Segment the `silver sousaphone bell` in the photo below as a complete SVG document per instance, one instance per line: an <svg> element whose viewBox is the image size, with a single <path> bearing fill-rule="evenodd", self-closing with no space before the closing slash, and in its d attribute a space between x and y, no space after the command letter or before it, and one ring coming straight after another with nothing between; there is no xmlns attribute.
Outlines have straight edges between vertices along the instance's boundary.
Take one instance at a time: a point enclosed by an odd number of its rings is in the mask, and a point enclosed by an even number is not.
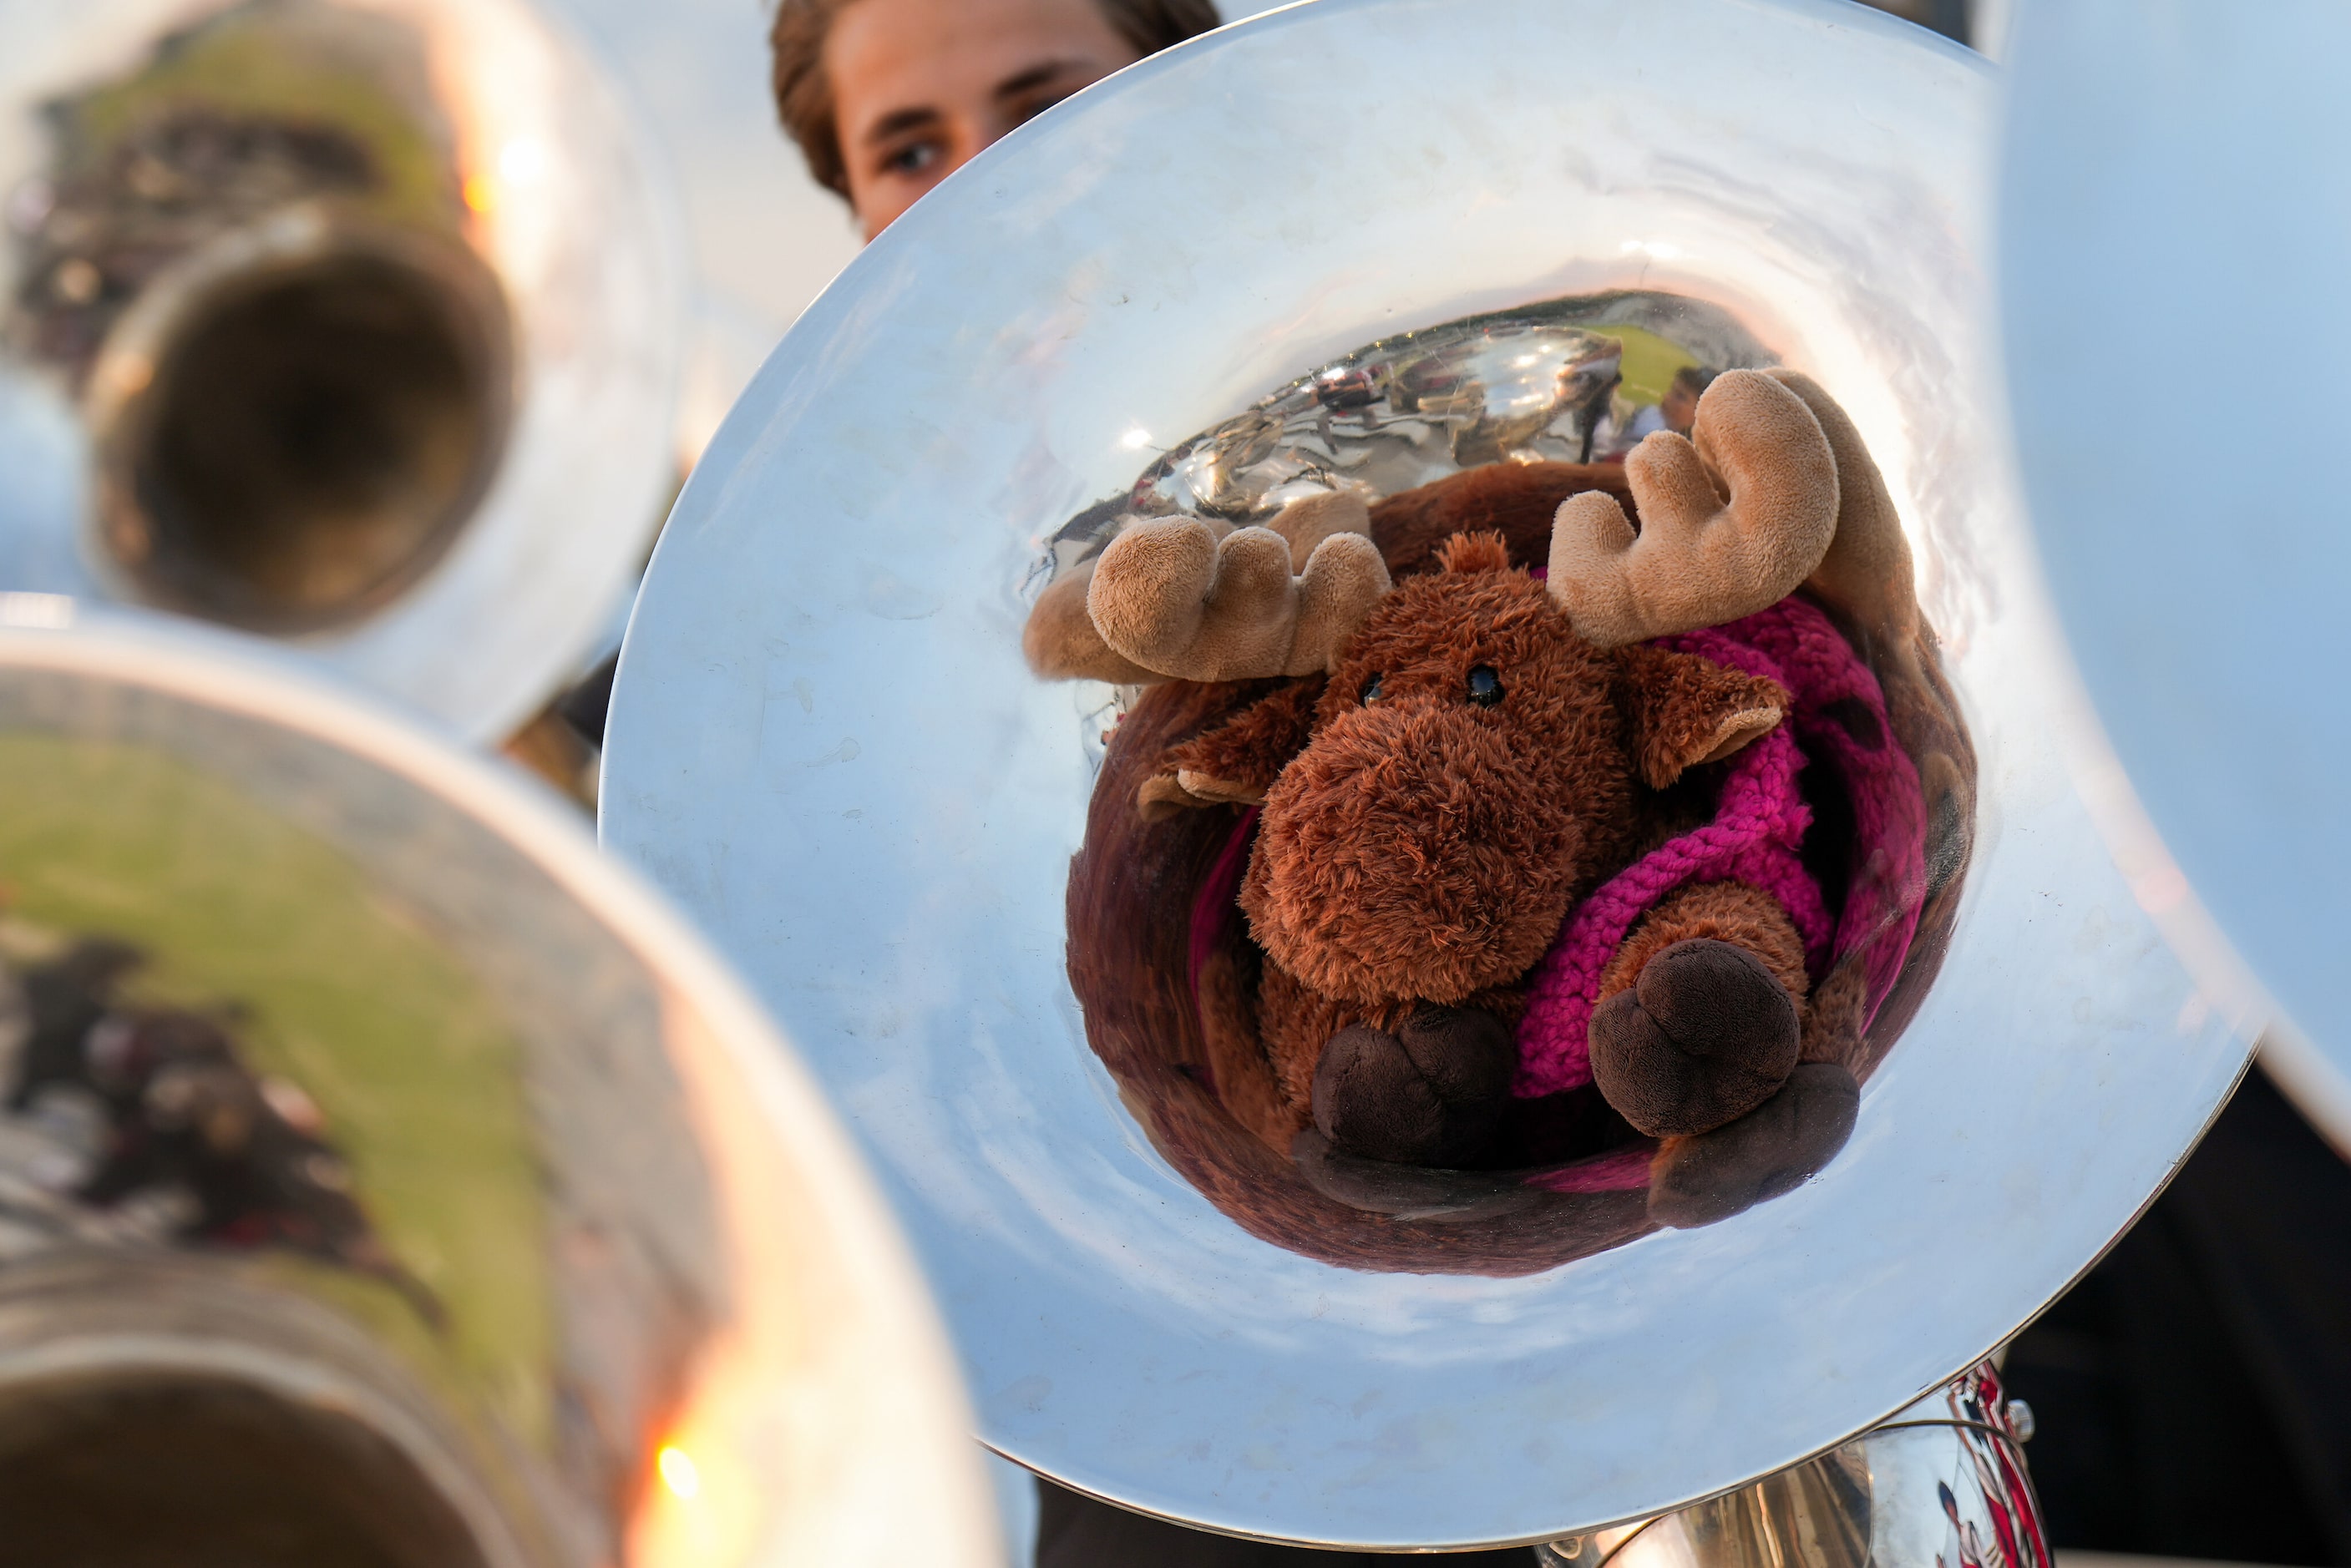
<svg viewBox="0 0 2351 1568"><path fill-rule="evenodd" d="M279 639L477 742L505 736L578 669L641 561L674 475L671 423L685 285L680 227L636 127L599 70L532 0L78 0L12 5L0 17L0 445L11 483L0 507L0 587L162 608Z"/></svg>
<svg viewBox="0 0 2351 1568"><path fill-rule="evenodd" d="M2338 1149L2351 1149L2351 1023L2335 956L2351 850L2339 804L2346 755L2338 644L2345 568L2335 434L2351 406L2336 367L2351 346L2351 316L2339 295L2351 202L2337 177L2346 138L2324 88L2351 35L2351 16L2325 5L2299 5L2247 18L2209 5L2032 6L2019 16L2001 195L2005 346L2040 547L2088 686L2133 787L2117 794L2112 830L2144 839L2158 829L2180 866L2149 890L2168 932L2220 994L2264 989L2284 1013L2263 1040L2262 1065ZM2232 462L2185 462L2180 440L2192 421L2175 361L2144 325L2177 300L2221 297L2249 290L2297 329L2280 369L2290 395L2241 394L2245 433ZM2262 147L2261 180L2242 180L2231 165Z"/></svg>
<svg viewBox="0 0 2351 1568"><path fill-rule="evenodd" d="M797 326L714 443L652 568L624 648L607 752L603 832L693 909L802 1042L883 1168L954 1318L990 1445L1060 1481L1135 1509L1239 1535L1393 1551L1528 1542L1567 1563L1680 1561L1792 1518L1855 1561L2034 1561L2039 1542L2018 1526L2017 1429L1981 1361L2091 1262L2158 1187L2242 1071L2248 1020L2198 990L2140 905L2169 867L2143 845L2120 870L2093 822L2114 781L2043 607L2009 470L1984 281L1993 84L1978 58L1889 19L1819 0L1690 0L1635 9L1542 0L1322 0L1232 27L1126 71L990 151L885 233ZM1847 1057L1860 1091L1849 1119L1735 1191L1670 1168L1671 1143L1500 1171L1352 1167L1253 1129L1218 1054L1256 961L1214 888L1249 845L1237 815L1182 843L1139 826L1135 749L1186 688L1039 680L1022 654L1023 628L1140 518L1278 524L1298 500L1351 491L1391 572L1411 568L1381 507L1401 493L1482 467L1622 493L1620 458L1684 379L1765 366L1804 372L1849 415L1858 458L1838 480L1897 520L1911 583L1888 571L1843 628L1881 689L1920 831L1885 992Z"/></svg>
<svg viewBox="0 0 2351 1568"><path fill-rule="evenodd" d="M540 792L231 639L22 595L0 597L0 1493L11 1562L471 1568L995 1562L994 1533L952 1359L908 1256L837 1124L764 1017L690 933Z"/></svg>

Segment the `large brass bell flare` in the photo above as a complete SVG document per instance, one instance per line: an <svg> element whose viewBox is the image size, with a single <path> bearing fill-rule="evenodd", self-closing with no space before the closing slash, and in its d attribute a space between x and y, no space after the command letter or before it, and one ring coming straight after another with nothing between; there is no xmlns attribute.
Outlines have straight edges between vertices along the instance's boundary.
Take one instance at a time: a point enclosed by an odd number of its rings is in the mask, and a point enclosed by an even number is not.
<svg viewBox="0 0 2351 1568"><path fill-rule="evenodd" d="M270 1568L744 1568L773 1563L987 1564L997 1540L952 1359L885 1208L789 1048L700 943L557 807L492 767L231 639L0 595L0 1501L9 1560L155 1568L192 1558Z"/></svg>
<svg viewBox="0 0 2351 1568"><path fill-rule="evenodd" d="M0 17L0 178L8 227L0 253L0 444L15 483L0 508L0 587L150 607L272 637L480 742L508 735L591 656L643 560L674 480L673 430L687 285L682 218L640 127L599 65L538 0L93 0L65 14L25 6Z"/></svg>

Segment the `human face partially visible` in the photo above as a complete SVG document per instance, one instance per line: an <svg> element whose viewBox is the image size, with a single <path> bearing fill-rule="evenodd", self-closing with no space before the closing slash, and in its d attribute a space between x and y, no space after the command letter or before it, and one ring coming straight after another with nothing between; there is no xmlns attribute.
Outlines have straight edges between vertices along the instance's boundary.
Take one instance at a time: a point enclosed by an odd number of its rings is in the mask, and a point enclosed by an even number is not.
<svg viewBox="0 0 2351 1568"><path fill-rule="evenodd" d="M1677 379L1668 389L1660 406L1661 414L1668 429L1686 437L1693 431L1698 397Z"/></svg>
<svg viewBox="0 0 2351 1568"><path fill-rule="evenodd" d="M869 240L941 180L1014 127L1141 57L1107 22L1095 0L856 0L835 19L825 42L824 65L835 104L836 129L846 163L852 204Z"/></svg>

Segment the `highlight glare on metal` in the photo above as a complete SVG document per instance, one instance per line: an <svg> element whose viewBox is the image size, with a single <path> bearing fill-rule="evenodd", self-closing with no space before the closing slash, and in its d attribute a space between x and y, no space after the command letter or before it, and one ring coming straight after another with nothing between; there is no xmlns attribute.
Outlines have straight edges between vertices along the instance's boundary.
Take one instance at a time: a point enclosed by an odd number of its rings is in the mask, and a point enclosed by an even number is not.
<svg viewBox="0 0 2351 1568"><path fill-rule="evenodd" d="M1827 1455L1672 1515L1544 1544L1535 1552L1540 1568L1887 1568L1899 1564L1996 1564L2002 1568L2050 1568L2052 1557L2039 1507L2026 1475L2024 1446L2031 1438L2030 1412L2019 1402L2002 1402L1998 1373L1987 1363Z"/></svg>
<svg viewBox="0 0 2351 1568"><path fill-rule="evenodd" d="M2221 1103L2246 1059L2241 1018L2203 995L2162 942L2096 834L2079 771L2099 763L2016 512L1985 292L1994 85L1980 60L1886 18L1823 0L1686 0L1632 8L1580 0L1319 0L1198 40L1119 75L992 148L882 235L796 327L711 447L650 570L622 662L605 765L604 835L692 908L791 1028L876 1156L953 1315L992 1446L1061 1480L1133 1507L1231 1532L1336 1545L1421 1548L1540 1541L1665 1512L1820 1453L1962 1372L2053 1296L2126 1225ZM1018 646L1041 556L1068 518L1136 482L1131 431L1201 432L1369 342L1490 311L1626 287L1697 297L1826 387L1855 416L1900 507L1984 780L1967 885L1940 977L1865 1094L1855 1138L1816 1179L1769 1204L1518 1278L1344 1269L1250 1236L1172 1168L1092 1053L1069 982L1065 897L1113 692L1037 682ZM1169 474L1202 497L1234 477L1219 467Z"/></svg>

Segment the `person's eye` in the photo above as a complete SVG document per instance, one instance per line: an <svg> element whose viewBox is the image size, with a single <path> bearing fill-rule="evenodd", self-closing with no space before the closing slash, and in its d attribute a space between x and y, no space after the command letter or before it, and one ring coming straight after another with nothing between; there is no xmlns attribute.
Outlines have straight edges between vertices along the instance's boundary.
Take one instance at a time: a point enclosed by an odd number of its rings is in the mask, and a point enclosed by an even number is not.
<svg viewBox="0 0 2351 1568"><path fill-rule="evenodd" d="M1064 101L1073 94L1068 91L1058 91L1024 101L1014 109L1010 117L1013 127L1024 124L1037 116Z"/></svg>
<svg viewBox="0 0 2351 1568"><path fill-rule="evenodd" d="M922 140L908 143L889 151L881 161L881 170L887 173L904 176L918 175L932 168L941 160L942 150L936 141Z"/></svg>

